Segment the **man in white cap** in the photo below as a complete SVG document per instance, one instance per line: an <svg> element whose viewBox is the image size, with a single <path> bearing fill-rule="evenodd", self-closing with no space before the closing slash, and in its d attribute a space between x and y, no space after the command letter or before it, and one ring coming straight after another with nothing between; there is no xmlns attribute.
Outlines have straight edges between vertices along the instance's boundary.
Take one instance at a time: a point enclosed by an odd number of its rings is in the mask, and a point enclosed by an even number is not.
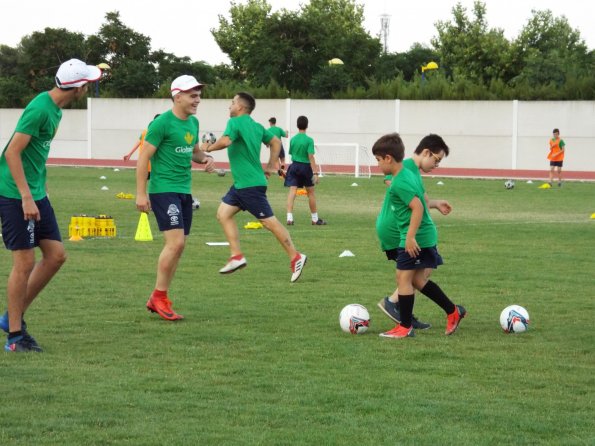
<svg viewBox="0 0 595 446"><path fill-rule="evenodd" d="M62 115L61 109L73 101L83 97L87 91L88 83L98 80L101 75L100 69L76 59L72 59L61 64L56 75L56 87L38 95L28 104L21 116L14 132L0 158L0 219L2 223L2 237L6 248L12 252L13 267L8 278L7 293L8 311L0 317L0 328L9 334L4 350L11 352L42 352L41 348L27 330L23 315L33 301L58 271L67 258L54 212L46 193L46 165L51 142L57 131ZM42 253L42 259L36 263L34 247L39 247Z"/></svg>
<svg viewBox="0 0 595 446"><path fill-rule="evenodd" d="M136 206L139 211L146 212L153 210L159 229L163 234L165 243L158 260L157 274L155 287L146 305L147 309L158 314L161 318L172 321L184 318L174 311L168 295L168 291L185 246L186 238L189 234L193 216L191 188L191 161L205 165L205 170L210 173L214 171L214 162L212 157L199 149L199 122L195 115L200 102L203 85L192 76L184 75L175 79L171 85L173 107L159 116L150 123L141 152L137 162L137 191ZM147 177L149 159L152 167L148 195L147 192Z"/></svg>

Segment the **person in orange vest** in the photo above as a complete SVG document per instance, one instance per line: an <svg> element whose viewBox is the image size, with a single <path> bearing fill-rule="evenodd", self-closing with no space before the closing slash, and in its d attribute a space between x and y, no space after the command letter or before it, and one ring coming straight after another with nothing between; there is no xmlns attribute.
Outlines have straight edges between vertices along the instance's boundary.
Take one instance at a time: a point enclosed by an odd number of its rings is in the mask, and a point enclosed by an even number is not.
<svg viewBox="0 0 595 446"><path fill-rule="evenodd" d="M553 137L549 141L550 151L547 157L550 161L549 185L552 186L553 183L554 171L556 171L558 176L558 186L561 187L562 185L562 169L565 152L565 142L560 138L560 134L559 129L555 128L553 131Z"/></svg>

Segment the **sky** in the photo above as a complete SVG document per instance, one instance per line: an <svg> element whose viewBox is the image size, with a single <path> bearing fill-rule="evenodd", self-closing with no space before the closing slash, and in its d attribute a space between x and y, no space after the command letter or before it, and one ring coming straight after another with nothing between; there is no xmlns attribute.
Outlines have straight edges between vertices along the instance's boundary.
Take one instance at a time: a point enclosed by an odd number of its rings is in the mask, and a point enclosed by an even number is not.
<svg viewBox="0 0 595 446"><path fill-rule="evenodd" d="M95 34L104 22L106 12L119 11L122 22L134 30L150 37L153 50L162 49L179 57L188 56L194 61L204 61L212 65L229 62L227 56L221 52L210 32L219 25L218 15L229 18L230 0L179 0L171 4L159 2L164 7L156 7L145 0L105 0L83 3L78 0L61 0L57 2L42 0L4 1L2 3L0 18L0 44L15 47L24 36L48 27L63 28L88 35ZM430 46L430 40L436 36L435 22L440 21L452 21L452 8L456 5L457 0L411 0L407 1L389 0L356 0L356 4L364 5L365 27L371 35L376 36L380 34L380 17L384 14L389 15L389 34L387 42L389 52L405 52L416 42ZM507 39L515 39L532 15L531 10L551 10L554 16L565 16L573 29L578 29L589 49L595 49L595 27L592 22L595 12L595 4L588 0L483 0L487 10L487 21L489 28L502 28ZM296 11L309 0L267 0L274 11L284 8ZM473 0L459 0L468 12L468 17L472 17ZM246 3L246 0L236 0L236 3Z"/></svg>

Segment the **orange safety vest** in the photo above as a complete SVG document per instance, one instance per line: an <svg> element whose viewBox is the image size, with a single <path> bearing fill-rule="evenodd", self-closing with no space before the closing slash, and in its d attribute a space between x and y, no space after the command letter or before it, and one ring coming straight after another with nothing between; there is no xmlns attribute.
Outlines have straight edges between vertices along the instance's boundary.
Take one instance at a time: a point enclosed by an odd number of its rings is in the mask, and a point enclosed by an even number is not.
<svg viewBox="0 0 595 446"><path fill-rule="evenodd" d="M551 161L563 161L564 159L564 151L560 146L560 142L563 141L559 138L555 139L553 138L549 140L550 148L550 153L549 153L547 158Z"/></svg>

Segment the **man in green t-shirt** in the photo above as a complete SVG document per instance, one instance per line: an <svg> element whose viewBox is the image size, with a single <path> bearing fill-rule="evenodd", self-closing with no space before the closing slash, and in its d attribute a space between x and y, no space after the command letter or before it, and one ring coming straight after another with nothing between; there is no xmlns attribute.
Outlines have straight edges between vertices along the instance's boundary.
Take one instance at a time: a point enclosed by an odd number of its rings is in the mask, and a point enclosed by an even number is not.
<svg viewBox="0 0 595 446"><path fill-rule="evenodd" d="M394 176L387 191L388 208L393 217L377 223L377 228L396 224L399 234L399 245L392 253L391 259L397 261L397 276L401 322L394 328L380 336L392 338L414 337L412 323L415 289L422 289L429 283L425 270L429 268L435 269L444 262L437 250L437 231L431 218L425 198L425 192L422 184L411 170L403 167L404 146L399 135L394 133L382 136L374 145L372 151L383 174ZM435 289L430 298L447 313L446 336L454 333L466 312L462 306L453 304L443 292L438 293Z"/></svg>
<svg viewBox="0 0 595 446"><path fill-rule="evenodd" d="M284 178L285 174L285 152L284 147L282 142L282 138L287 138L288 132L277 126L276 123L277 122L276 117L270 117L269 122L270 126L268 130L281 141L281 144L279 156L279 164L278 175Z"/></svg>
<svg viewBox="0 0 595 446"><path fill-rule="evenodd" d="M210 173L214 171L214 159L199 148L199 123L195 115L200 102L203 85L192 76L184 75L175 79L171 85L173 107L156 118L149 124L142 151L139 155L136 174L137 190L136 206L139 211L144 212L152 210L164 237L164 246L159 257L155 287L146 305L148 310L156 313L164 319L174 321L184 318L172 309L168 292L190 231L193 216L191 188L191 167L192 161L205 165L205 170ZM147 177L149 160L152 167L148 196L147 193Z"/></svg>
<svg viewBox="0 0 595 446"><path fill-rule="evenodd" d="M291 138L289 152L292 159L292 163L288 169L284 185L289 188L287 200L287 225L294 225L293 208L298 188L305 187L308 197L312 225L325 225L328 223L318 216L315 192L315 185L319 183L319 176L318 167L316 163L314 140L306 134L309 122L307 116L299 116L297 119L298 134Z"/></svg>
<svg viewBox="0 0 595 446"><path fill-rule="evenodd" d="M255 100L249 93L241 92L233 97L230 107L230 117L225 130L220 138L212 144L206 143L205 151L210 152L218 150L227 149L233 180L233 184L222 200L217 212L217 218L230 245L231 256L225 266L218 271L222 274L232 273L246 266L247 262L240 248L239 233L234 217L238 212L247 210L259 220L265 228L273 233L290 258L291 282L298 281L306 262L307 256L297 251L287 230L274 215L267 198L267 179L276 169L280 147L280 140L258 123L252 119L251 114L255 107ZM260 152L262 143L270 146L270 156L265 172L260 161Z"/></svg>
<svg viewBox="0 0 595 446"><path fill-rule="evenodd" d="M43 351L27 330L24 314L33 301L59 270L67 258L54 212L46 192L46 163L49 156L50 145L57 131L62 115L61 109L72 102L85 96L90 82L97 81L102 74L98 67L87 65L78 59L71 59L60 65L55 78L56 86L52 90L38 94L26 107L18 122L15 130L0 158L0 219L2 223L2 238L7 249L12 251L13 266L8 279L7 294L8 310L0 319L0 327L9 334L4 349L10 352ZM35 259L34 247L39 247L43 256L38 263Z"/></svg>

